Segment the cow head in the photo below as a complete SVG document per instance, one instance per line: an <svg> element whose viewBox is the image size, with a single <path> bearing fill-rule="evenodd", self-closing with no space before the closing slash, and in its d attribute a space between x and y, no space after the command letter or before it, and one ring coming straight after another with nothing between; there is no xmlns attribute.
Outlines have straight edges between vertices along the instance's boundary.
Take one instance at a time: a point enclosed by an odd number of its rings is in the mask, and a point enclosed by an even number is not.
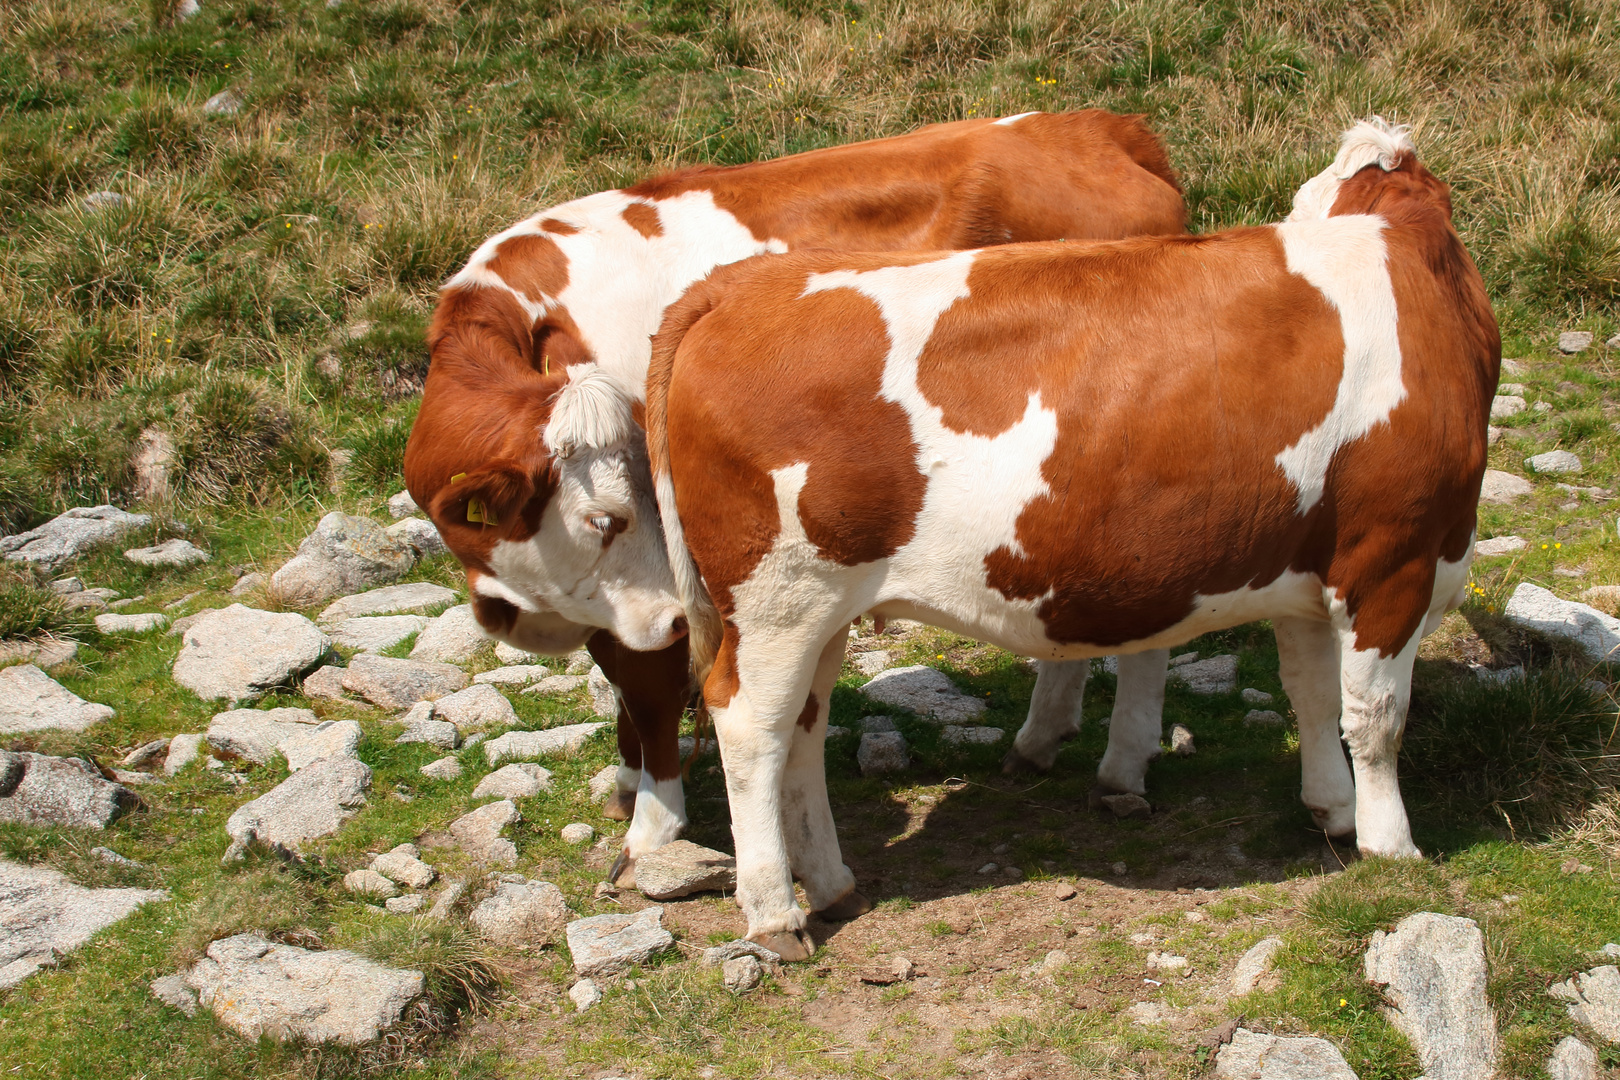
<svg viewBox="0 0 1620 1080"><path fill-rule="evenodd" d="M405 474L413 498L429 512L446 543L466 568L475 615L492 635L530 652L562 653L578 647L597 628L607 628L634 650L666 648L687 631L668 562L642 433L628 392L589 361L543 374L528 366L467 365L446 335L435 339L435 361L406 453Z"/></svg>

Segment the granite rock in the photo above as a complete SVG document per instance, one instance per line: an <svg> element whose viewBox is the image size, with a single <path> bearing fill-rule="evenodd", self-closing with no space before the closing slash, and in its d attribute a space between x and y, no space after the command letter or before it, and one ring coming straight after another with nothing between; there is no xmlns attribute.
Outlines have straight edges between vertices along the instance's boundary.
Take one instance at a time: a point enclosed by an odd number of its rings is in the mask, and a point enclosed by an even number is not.
<svg viewBox="0 0 1620 1080"><path fill-rule="evenodd" d="M175 680L205 700L248 701L312 668L328 652L331 642L313 623L298 614L265 612L237 604L207 613L183 632L180 652L171 669Z"/></svg>
<svg viewBox="0 0 1620 1080"><path fill-rule="evenodd" d="M0 736L40 730L83 731L93 725L114 716L116 711L109 706L88 702L74 694L32 663L0 669Z"/></svg>
<svg viewBox="0 0 1620 1080"><path fill-rule="evenodd" d="M104 829L140 803L137 796L123 785L105 779L93 765L78 758L56 757L28 752L0 753L0 813L0 822L29 825L92 829Z"/></svg>
<svg viewBox="0 0 1620 1080"><path fill-rule="evenodd" d="M297 554L272 575L270 589L285 605L302 607L394 580L408 571L417 561L416 551L409 543L387 534L383 527L368 519L332 511L323 517L309 536L300 545Z"/></svg>

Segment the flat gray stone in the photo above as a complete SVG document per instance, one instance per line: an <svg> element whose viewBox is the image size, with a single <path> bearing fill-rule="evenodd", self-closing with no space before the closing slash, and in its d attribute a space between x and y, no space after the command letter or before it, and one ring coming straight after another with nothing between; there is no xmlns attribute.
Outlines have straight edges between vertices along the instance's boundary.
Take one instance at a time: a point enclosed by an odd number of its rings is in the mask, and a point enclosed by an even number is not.
<svg viewBox="0 0 1620 1080"><path fill-rule="evenodd" d="M602 722L561 726L541 731L510 731L483 744L488 764L495 766L506 760L526 760L553 755L573 753L581 748L597 732L611 725Z"/></svg>
<svg viewBox="0 0 1620 1080"><path fill-rule="evenodd" d="M457 880L448 882L435 899L428 913L428 918L437 919L447 919L452 914L455 906L461 901L467 890L466 882Z"/></svg>
<svg viewBox="0 0 1620 1080"><path fill-rule="evenodd" d="M447 663L467 663L492 640L477 621L470 603L450 608L429 623L420 633L410 655L413 660Z"/></svg>
<svg viewBox="0 0 1620 1080"><path fill-rule="evenodd" d="M530 797L552 790L552 775L550 771L535 763L520 762L508 764L484 777L471 793L473 798L493 797L503 799L512 799Z"/></svg>
<svg viewBox="0 0 1620 1080"><path fill-rule="evenodd" d="M82 731L115 715L115 710L109 706L88 702L73 693L31 663L0 669L0 736L40 730Z"/></svg>
<svg viewBox="0 0 1620 1080"><path fill-rule="evenodd" d="M394 740L396 744L423 743L447 750L454 750L460 742L460 735L456 726L450 722L418 716L418 710L413 708L406 718L406 729ZM431 708L431 703L420 703L427 705Z"/></svg>
<svg viewBox="0 0 1620 1080"><path fill-rule="evenodd" d="M578 1012L583 1012L599 1003L602 998L602 993L592 979L580 979L568 990L568 995Z"/></svg>
<svg viewBox="0 0 1620 1080"><path fill-rule="evenodd" d="M416 517L408 517L386 528L385 532L391 537L409 544L418 554L421 559L447 554L449 550L441 535L433 523L425 519Z"/></svg>
<svg viewBox="0 0 1620 1080"><path fill-rule="evenodd" d="M1102 796L1099 801L1118 819L1127 819L1146 820L1150 818L1152 813L1151 804L1141 796L1129 792Z"/></svg>
<svg viewBox="0 0 1620 1080"><path fill-rule="evenodd" d="M344 677L344 688L383 708L400 709L407 708L419 701L432 701L455 692L467 686L468 680L466 673L453 665L359 654L352 658Z"/></svg>
<svg viewBox="0 0 1620 1080"><path fill-rule="evenodd" d="M346 668L336 665L325 665L312 672L303 679L301 686L302 691L306 697L333 700L345 700L343 681L346 676Z"/></svg>
<svg viewBox="0 0 1620 1080"><path fill-rule="evenodd" d="M389 913L404 915L413 915L419 913L427 903L427 898L419 893L413 893L390 898L385 901L384 906Z"/></svg>
<svg viewBox="0 0 1620 1080"><path fill-rule="evenodd" d="M1522 582L1515 589L1504 609L1504 615L1509 621L1549 636L1564 638L1578 644L1593 663L1604 662L1620 647L1620 620L1587 605L1561 599L1548 590L1528 582Z"/></svg>
<svg viewBox="0 0 1620 1080"><path fill-rule="evenodd" d="M218 757L237 758L259 764L268 764L288 739L319 724L319 719L313 711L300 708L277 708L266 710L238 709L217 714L211 719L206 738Z"/></svg>
<svg viewBox="0 0 1620 1080"><path fill-rule="evenodd" d="M411 569L417 560L416 551L409 543L387 534L383 527L368 519L332 511L323 517L309 536L300 545L297 554L272 575L270 590L288 606L307 606L394 580Z"/></svg>
<svg viewBox="0 0 1620 1080"><path fill-rule="evenodd" d="M867 652L856 654L851 661L856 670L867 676L875 676L888 668L892 662L892 653L888 650L872 650Z"/></svg>
<svg viewBox="0 0 1620 1080"><path fill-rule="evenodd" d="M686 840L677 840L639 856L635 864L636 888L652 900L670 900L701 892L715 890L734 891L736 887L736 864L734 856L698 845Z"/></svg>
<svg viewBox="0 0 1620 1080"><path fill-rule="evenodd" d="M1171 752L1177 756L1193 756L1196 752L1194 737L1192 732L1185 726L1179 723L1173 725L1171 735Z"/></svg>
<svg viewBox="0 0 1620 1080"><path fill-rule="evenodd" d="M619 767L615 765L609 765L600 770L591 777L588 782L588 790L593 801L602 801L616 789Z"/></svg>
<svg viewBox="0 0 1620 1080"><path fill-rule="evenodd" d="M245 701L255 699L270 689L285 684L320 661L330 647L330 640L309 620L298 614L266 612L236 604L206 613L186 629L172 671L175 681L205 700Z"/></svg>
<svg viewBox="0 0 1620 1080"><path fill-rule="evenodd" d="M242 99L232 91L228 89L215 94L206 100L202 108L203 114L208 115L229 116L238 113L243 105Z"/></svg>
<svg viewBox="0 0 1620 1080"><path fill-rule="evenodd" d="M48 638L28 641L12 641L0 642L0 663L10 663L16 661L33 664L47 671L67 663L76 657L79 645L74 639Z"/></svg>
<svg viewBox="0 0 1620 1080"><path fill-rule="evenodd" d="M170 741L164 764L164 772L168 775L174 775L199 757L202 746L206 744L206 733L176 735Z"/></svg>
<svg viewBox="0 0 1620 1080"><path fill-rule="evenodd" d="M436 700L434 704L434 718L451 723L464 732L494 726L509 726L519 722L511 702L494 686L487 684L475 684Z"/></svg>
<svg viewBox="0 0 1620 1080"><path fill-rule="evenodd" d="M332 639L339 645L364 653L379 653L398 644L427 626L429 621L426 617L406 614L402 615L359 617L344 620L330 627Z"/></svg>
<svg viewBox="0 0 1620 1080"><path fill-rule="evenodd" d="M342 597L326 607L316 619L322 625L334 625L350 618L402 613L423 614L432 608L452 603L457 595L453 590L431 582L414 582L388 586Z"/></svg>
<svg viewBox="0 0 1620 1080"><path fill-rule="evenodd" d="M1475 555L1479 557L1498 557L1514 553L1525 549L1528 545L1527 541L1520 537L1512 535L1477 541L1474 548Z"/></svg>
<svg viewBox="0 0 1620 1080"><path fill-rule="evenodd" d="M1550 1080L1599 1080L1599 1061L1594 1051L1574 1036L1567 1036L1557 1044L1545 1065Z"/></svg>
<svg viewBox="0 0 1620 1080"><path fill-rule="evenodd" d="M52 570L100 545L114 543L130 533L149 526L151 521L150 515L127 513L110 505L72 508L33 530L0 538L0 555L11 561L28 563L48 570Z"/></svg>
<svg viewBox="0 0 1620 1080"><path fill-rule="evenodd" d="M870 699L892 707L905 708L919 716L941 723L959 723L976 720L984 713L987 707L983 701L962 693L944 673L923 664L885 670L861 687L861 692Z"/></svg>
<svg viewBox="0 0 1620 1080"><path fill-rule="evenodd" d="M863 776L887 775L904 771L910 764L905 741L900 732L869 732L863 734L857 752L857 762Z"/></svg>
<svg viewBox="0 0 1620 1080"><path fill-rule="evenodd" d="M280 744L279 749L286 759L289 771L296 772L317 761L332 758L355 759L363 734L361 727L355 720L327 721L294 733Z"/></svg>
<svg viewBox="0 0 1620 1080"><path fill-rule="evenodd" d="M1583 467L1581 459L1573 453L1563 450L1555 450L1525 458L1525 466L1532 471L1541 474L1568 474L1579 473Z"/></svg>
<svg viewBox="0 0 1620 1080"><path fill-rule="evenodd" d="M521 692L528 694L535 694L547 696L560 696L574 692L587 683L587 676L562 674L544 677Z"/></svg>
<svg viewBox="0 0 1620 1080"><path fill-rule="evenodd" d="M611 913L573 921L567 925L566 936L576 973L582 977L597 978L620 973L648 960L674 946L674 937L662 927L663 907L652 905L634 914Z"/></svg>
<svg viewBox="0 0 1620 1080"><path fill-rule="evenodd" d="M503 800L482 806L451 823L449 830L466 853L475 860L495 865L512 866L518 860L514 843L500 836L501 831L508 826L521 820L521 815L511 800Z"/></svg>
<svg viewBox="0 0 1620 1080"><path fill-rule="evenodd" d="M268 587L269 579L265 574L257 572L249 572L240 577L230 589L228 594L234 597L243 597Z"/></svg>
<svg viewBox="0 0 1620 1080"><path fill-rule="evenodd" d="M151 981L148 985L153 996L163 1003L177 1009L189 1017L195 1016L198 1010L197 994L187 985L182 975L169 975Z"/></svg>
<svg viewBox="0 0 1620 1080"><path fill-rule="evenodd" d="M124 551L125 558L138 565L153 567L185 567L210 561L210 555L184 539L174 538L158 545L142 548L128 549Z"/></svg>
<svg viewBox="0 0 1620 1080"><path fill-rule="evenodd" d="M421 767L418 771L429 778L446 781L458 779L463 771L459 760L454 756L445 756Z"/></svg>
<svg viewBox="0 0 1620 1080"><path fill-rule="evenodd" d="M1552 996L1570 1003L1567 1010L1571 1019L1612 1043L1620 1043L1620 968L1609 965L1597 967L1550 988Z"/></svg>
<svg viewBox="0 0 1620 1080"><path fill-rule="evenodd" d="M1169 679L1181 683L1192 692L1203 695L1230 694L1238 689L1237 673L1238 656L1227 654L1185 664L1170 670Z"/></svg>
<svg viewBox="0 0 1620 1080"><path fill-rule="evenodd" d="M91 829L103 829L136 806L140 800L127 788L104 778L91 764L78 758L56 757L28 752L0 753L0 818L0 822Z"/></svg>
<svg viewBox="0 0 1620 1080"><path fill-rule="evenodd" d="M1243 1028L1238 1028L1229 1044L1219 1049L1216 1059L1215 1075L1223 1080L1358 1080L1336 1047L1321 1038L1281 1036L1258 1034Z"/></svg>
<svg viewBox="0 0 1620 1080"><path fill-rule="evenodd" d="M372 772L364 763L346 758L330 758L314 762L294 774L262 796L239 807L227 820L226 830L233 842L227 860L241 852L253 841L294 851L305 841L331 835L364 804L364 792L371 784Z"/></svg>
<svg viewBox="0 0 1620 1080"><path fill-rule="evenodd" d="M128 768L140 768L153 763L159 758L166 755L171 741L168 736L150 741L134 749L121 760L120 764Z"/></svg>
<svg viewBox="0 0 1620 1080"><path fill-rule="evenodd" d="M1566 331L1560 333L1558 339L1558 347L1561 352L1567 355L1580 353L1591 347L1594 339L1594 334L1586 331Z"/></svg>
<svg viewBox="0 0 1620 1080"><path fill-rule="evenodd" d="M1282 939L1277 937L1268 937L1253 945L1239 960L1231 978L1230 991L1235 996L1243 996L1253 991L1261 978L1273 969L1276 954L1283 944Z"/></svg>
<svg viewBox="0 0 1620 1080"><path fill-rule="evenodd" d="M250 1041L263 1037L356 1045L373 1042L381 1032L397 1022L406 1007L424 991L423 973L386 967L347 950L313 951L270 942L250 933L215 941L185 977L188 985L198 991L201 1006L210 1009L219 1021Z"/></svg>
<svg viewBox="0 0 1620 1080"><path fill-rule="evenodd" d="M722 978L725 989L734 994L746 993L757 988L763 980L764 971L759 959L750 955L744 955L727 961L722 964Z"/></svg>
<svg viewBox="0 0 1620 1080"><path fill-rule="evenodd" d="M169 899L166 891L127 888L91 889L76 885L55 869L0 860L0 990L12 987L42 967L54 965L56 956L77 950L101 930L130 915L143 904Z"/></svg>
<svg viewBox="0 0 1620 1080"><path fill-rule="evenodd" d="M499 686L525 686L550 676L550 670L544 666L537 664L517 664L500 667L473 676L475 684L489 684Z"/></svg>
<svg viewBox="0 0 1620 1080"><path fill-rule="evenodd" d="M575 822L564 826L559 832L559 836L564 842L575 846L589 842L595 838L596 830L589 823Z"/></svg>
<svg viewBox="0 0 1620 1080"><path fill-rule="evenodd" d="M1286 725L1286 719L1279 713L1273 710L1248 710L1243 720L1246 726L1279 727Z"/></svg>
<svg viewBox="0 0 1620 1080"><path fill-rule="evenodd" d="M169 621L168 617L160 613L145 613L131 614L108 613L97 615L94 620L97 631L103 634L128 633L145 633L165 627Z"/></svg>
<svg viewBox="0 0 1620 1080"><path fill-rule="evenodd" d="M614 688L600 667L593 666L587 674L587 686L590 694L592 709L595 715L609 719L617 718L619 709L618 701Z"/></svg>
<svg viewBox="0 0 1620 1080"><path fill-rule="evenodd" d="M1420 911L1401 920L1391 933L1375 932L1364 960L1366 979L1383 987L1394 1008L1390 1020L1411 1041L1430 1080L1492 1080L1497 1054L1496 1020L1486 995L1487 973L1483 936L1474 920Z"/></svg>
<svg viewBox="0 0 1620 1080"><path fill-rule="evenodd" d="M1526 400L1522 396L1511 394L1498 394L1493 399L1489 419L1498 420L1509 418L1523 412L1527 405Z"/></svg>
<svg viewBox="0 0 1620 1080"><path fill-rule="evenodd" d="M401 491L387 499L387 506L390 516L395 519L405 518L417 513L420 509L408 491Z"/></svg>
<svg viewBox="0 0 1620 1080"><path fill-rule="evenodd" d="M859 722L859 729L863 732L891 732L899 730L892 718L884 715L874 715L860 718Z"/></svg>
<svg viewBox="0 0 1620 1080"><path fill-rule="evenodd" d="M1487 469L1483 478L1480 496L1480 502L1499 504L1509 504L1532 493L1534 489L1529 481L1513 474L1498 470Z"/></svg>
<svg viewBox="0 0 1620 1080"><path fill-rule="evenodd" d="M370 869L401 885L414 889L426 889L437 877L436 871L418 857L419 852L414 844L405 843L375 857L370 865Z"/></svg>
<svg viewBox="0 0 1620 1080"><path fill-rule="evenodd" d="M946 725L941 730L941 737L943 742L948 745L966 746L979 745L993 745L1001 741L1005 733L1002 728L983 726L966 726Z"/></svg>
<svg viewBox="0 0 1620 1080"><path fill-rule="evenodd" d="M361 869L346 874L343 880L344 889L353 894L376 897L385 900L398 895L399 891L396 885L384 875L371 869Z"/></svg>
<svg viewBox="0 0 1620 1080"><path fill-rule="evenodd" d="M497 944L509 947L537 946L546 943L552 933L566 925L572 915L560 890L550 882L530 880L522 884L501 883L494 894L475 906L468 918L481 935Z"/></svg>

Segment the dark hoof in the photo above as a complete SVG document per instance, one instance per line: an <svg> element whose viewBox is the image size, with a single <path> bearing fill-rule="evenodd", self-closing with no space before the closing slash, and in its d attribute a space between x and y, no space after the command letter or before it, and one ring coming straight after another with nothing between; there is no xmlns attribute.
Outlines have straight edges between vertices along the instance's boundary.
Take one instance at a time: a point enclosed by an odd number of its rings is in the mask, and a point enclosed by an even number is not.
<svg viewBox="0 0 1620 1080"><path fill-rule="evenodd" d="M852 920L870 911L873 905L863 894L852 888L848 892L824 908L814 913L817 917L828 922L838 922Z"/></svg>
<svg viewBox="0 0 1620 1080"><path fill-rule="evenodd" d="M602 815L610 820L621 821L629 821L633 819L636 797L634 792L626 793L615 790L613 794L609 796L602 810Z"/></svg>
<svg viewBox="0 0 1620 1080"><path fill-rule="evenodd" d="M626 848L621 848L620 852L608 874L607 879L617 887L623 889L631 889L636 887L634 859L629 856Z"/></svg>
<svg viewBox="0 0 1620 1080"><path fill-rule="evenodd" d="M1038 774L1049 771L1050 766L1044 767L1028 758L1015 747L1008 751L1003 762L1003 773L1007 775Z"/></svg>
<svg viewBox="0 0 1620 1080"><path fill-rule="evenodd" d="M815 944L805 930L776 932L750 936L750 940L777 954L783 962L797 962L809 959L815 951Z"/></svg>

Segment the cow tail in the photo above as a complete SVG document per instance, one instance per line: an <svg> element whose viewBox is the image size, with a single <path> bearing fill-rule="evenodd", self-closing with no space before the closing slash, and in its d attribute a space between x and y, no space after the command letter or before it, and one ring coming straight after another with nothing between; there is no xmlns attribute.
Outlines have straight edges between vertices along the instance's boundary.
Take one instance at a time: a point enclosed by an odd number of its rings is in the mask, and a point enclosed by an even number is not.
<svg viewBox="0 0 1620 1080"><path fill-rule="evenodd" d="M648 451L666 546L678 594L686 613L689 627L689 645L695 685L700 688L714 662L721 643L722 625L720 615L684 538L670 468L668 421L668 396L676 353L687 332L716 305L722 291L708 280L696 283L681 300L666 310L659 332L652 338L652 355L648 378L646 415Z"/></svg>

